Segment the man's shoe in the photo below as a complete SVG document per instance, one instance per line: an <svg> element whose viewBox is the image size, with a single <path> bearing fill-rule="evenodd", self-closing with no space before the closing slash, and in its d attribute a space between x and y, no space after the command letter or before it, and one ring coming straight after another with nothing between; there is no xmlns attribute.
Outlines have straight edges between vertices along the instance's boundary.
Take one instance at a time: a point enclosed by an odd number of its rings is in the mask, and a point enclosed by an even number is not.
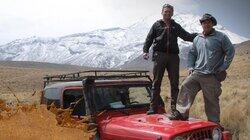
<svg viewBox="0 0 250 140"><path fill-rule="evenodd" d="M180 120L184 121L188 120L188 117L183 117L179 111L178 110L174 110L176 111L171 112L171 116L169 116L169 119L172 120Z"/></svg>
<svg viewBox="0 0 250 140"><path fill-rule="evenodd" d="M221 131L224 131L226 129L224 127L219 124L218 124Z"/></svg>
<svg viewBox="0 0 250 140"><path fill-rule="evenodd" d="M156 114L157 114L151 107L146 113L147 115Z"/></svg>

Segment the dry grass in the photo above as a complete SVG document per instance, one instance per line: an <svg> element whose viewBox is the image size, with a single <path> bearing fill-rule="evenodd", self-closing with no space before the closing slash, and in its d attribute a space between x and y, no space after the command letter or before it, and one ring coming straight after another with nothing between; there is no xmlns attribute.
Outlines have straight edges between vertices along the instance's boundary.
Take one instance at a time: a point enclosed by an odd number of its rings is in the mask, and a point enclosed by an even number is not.
<svg viewBox="0 0 250 140"><path fill-rule="evenodd" d="M69 72L68 69L56 70L49 68L37 69L39 68L25 68L10 66L0 66L0 99L2 99L8 102L17 102L17 98L23 103L39 104L39 98L41 94L41 91L43 87L43 76L48 75L61 73L65 73Z"/></svg>

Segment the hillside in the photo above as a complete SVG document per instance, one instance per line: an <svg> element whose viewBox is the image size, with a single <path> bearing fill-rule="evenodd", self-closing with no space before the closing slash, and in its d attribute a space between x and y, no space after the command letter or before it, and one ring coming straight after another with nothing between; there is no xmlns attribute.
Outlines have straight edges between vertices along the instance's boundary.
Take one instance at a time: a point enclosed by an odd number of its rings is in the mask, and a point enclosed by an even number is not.
<svg viewBox="0 0 250 140"><path fill-rule="evenodd" d="M37 103L39 102L40 91L42 90L43 84L43 76L48 75L62 73L66 73L74 71L86 70L91 68L69 65L64 65L48 63L34 62L28 62L6 61L0 61L0 99L12 99L10 100L15 101L17 100L13 97L14 93L20 100L24 102L28 102L31 100Z"/></svg>

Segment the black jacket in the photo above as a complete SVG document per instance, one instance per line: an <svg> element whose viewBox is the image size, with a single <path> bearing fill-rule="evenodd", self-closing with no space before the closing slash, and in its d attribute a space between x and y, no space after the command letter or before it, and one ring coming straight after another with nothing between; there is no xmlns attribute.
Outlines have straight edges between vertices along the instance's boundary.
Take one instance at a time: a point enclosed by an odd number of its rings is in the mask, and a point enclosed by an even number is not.
<svg viewBox="0 0 250 140"><path fill-rule="evenodd" d="M191 34L186 31L177 23L173 20L171 20L169 31L165 28L166 26L163 20L159 20L155 22L151 28L148 34L144 45L143 50L144 53L148 53L151 46L153 43L153 51L164 52L171 54L179 54L179 49L177 41L177 37L179 37L186 41L188 41L192 42L195 37L198 34L196 33Z"/></svg>

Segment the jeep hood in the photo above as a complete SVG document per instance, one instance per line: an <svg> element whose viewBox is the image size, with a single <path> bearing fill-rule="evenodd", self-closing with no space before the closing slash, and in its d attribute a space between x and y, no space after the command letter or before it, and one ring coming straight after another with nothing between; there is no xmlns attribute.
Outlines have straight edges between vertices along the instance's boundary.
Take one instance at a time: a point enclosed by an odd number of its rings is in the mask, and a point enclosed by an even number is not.
<svg viewBox="0 0 250 140"><path fill-rule="evenodd" d="M125 116L108 118L102 121L102 131L106 131L104 132L107 133L121 135L132 135L140 137L145 137L154 135L157 139L157 136L171 137L177 134L178 134L192 130L208 127L212 127L217 125L214 123L202 120L191 118L187 121L173 121L168 119L168 115L166 114L155 114L151 115L141 114L135 114L137 115L133 115Z"/></svg>

